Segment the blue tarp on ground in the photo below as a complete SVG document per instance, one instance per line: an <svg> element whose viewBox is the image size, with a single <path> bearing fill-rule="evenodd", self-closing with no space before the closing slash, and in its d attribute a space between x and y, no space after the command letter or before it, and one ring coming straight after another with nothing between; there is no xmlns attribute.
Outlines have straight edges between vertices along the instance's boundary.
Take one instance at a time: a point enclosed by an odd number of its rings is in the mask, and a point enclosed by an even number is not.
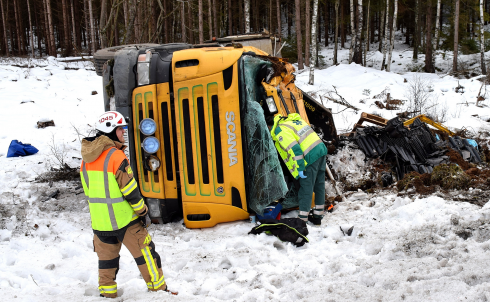
<svg viewBox="0 0 490 302"><path fill-rule="evenodd" d="M33 146L29 144L22 144L24 143L17 141L19 140L12 140L7 153L7 158L12 157L17 157L31 155L36 154L39 150Z"/></svg>

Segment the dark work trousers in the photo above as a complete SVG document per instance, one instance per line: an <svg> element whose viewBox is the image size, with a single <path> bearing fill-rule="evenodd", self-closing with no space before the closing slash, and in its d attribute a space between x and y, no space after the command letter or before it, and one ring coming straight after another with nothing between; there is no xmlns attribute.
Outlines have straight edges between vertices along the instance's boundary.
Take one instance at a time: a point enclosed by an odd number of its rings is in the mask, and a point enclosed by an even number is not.
<svg viewBox="0 0 490 302"><path fill-rule="evenodd" d="M300 218L306 221L311 207L313 191L315 194L315 205L314 214L317 216L323 216L324 212L325 198L325 180L326 160L326 156L323 156L312 163L307 164L304 174L308 178L299 178L300 187L298 192L299 202L299 218Z"/></svg>

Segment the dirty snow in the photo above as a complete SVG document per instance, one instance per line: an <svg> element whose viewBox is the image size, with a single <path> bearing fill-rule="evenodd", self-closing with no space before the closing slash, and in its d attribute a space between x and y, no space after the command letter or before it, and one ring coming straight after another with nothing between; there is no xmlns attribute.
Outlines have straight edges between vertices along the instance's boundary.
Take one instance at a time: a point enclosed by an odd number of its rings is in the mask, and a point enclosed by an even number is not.
<svg viewBox="0 0 490 302"><path fill-rule="evenodd" d="M149 293L129 252L123 247L118 277L119 301L448 301L490 301L490 202L483 207L430 196L422 199L402 197L387 193L371 194L356 192L350 194L335 212L327 215L321 227L309 227L309 243L300 249L265 234L256 236L246 234L254 226L248 222L225 223L209 229L187 230L181 222L163 225L153 225L149 229L162 260L163 270L170 288L179 291L178 297L163 293ZM89 212L81 188L73 183L33 183L34 178L58 163L50 155L50 145L65 151L67 163L74 168L80 163L79 137L89 133L97 116L103 112L101 78L96 76L91 65L51 59L29 61L29 67L20 67L24 62L0 61L0 130L0 288L4 301L99 301L97 289L97 256L93 251ZM362 110L356 114L350 110L334 115L337 128L348 130L363 111L376 111L387 118L394 116L395 112L374 108L372 97L389 86L393 98L404 98L406 77L409 81L415 73L405 73L401 68L411 63L408 51L401 49L393 57L405 56L401 66L394 64L392 73L359 66L343 64L316 71L315 87L307 85L307 71L298 75L298 85L306 91L328 90L334 84L345 99ZM481 83L474 78L459 81L465 89L463 94L454 92L459 80L450 76L419 74L432 80L439 101L448 103L448 126L456 128L469 125L477 131L488 128L486 121L471 115L490 116L490 108L476 108L475 102ZM7 148L12 138L32 144L40 150L38 154L24 158L6 159ZM349 169L358 170L357 176L362 177L362 158L359 153ZM43 129L36 129L36 122L54 119L56 126ZM338 112L344 109L331 101L326 106ZM354 225L352 236L344 236L340 228L345 230ZM61 191L56 199L47 197L56 190ZM331 158L332 165L340 165L341 161ZM328 63L328 49L323 52Z"/></svg>

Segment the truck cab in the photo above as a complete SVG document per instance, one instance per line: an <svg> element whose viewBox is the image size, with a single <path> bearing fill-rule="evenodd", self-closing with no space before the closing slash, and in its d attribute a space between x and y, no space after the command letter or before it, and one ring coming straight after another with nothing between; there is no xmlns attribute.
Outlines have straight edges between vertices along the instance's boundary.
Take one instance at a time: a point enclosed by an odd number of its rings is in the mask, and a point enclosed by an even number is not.
<svg viewBox="0 0 490 302"><path fill-rule="evenodd" d="M251 46L234 45L230 47L181 44L149 45L118 46L111 58L95 55L96 60L105 60L101 73L103 78L105 110L115 110L121 112L128 120L127 155L153 221L163 223L179 220L183 217L186 228L202 228L214 226L218 223L248 219L251 212L260 213L269 204L285 197L292 188L290 176L274 149L267 125L275 114L287 115L287 112L296 112L313 125L327 145L336 145L337 135L330 111L304 93L294 85L294 67L284 59L269 56L266 52Z"/></svg>

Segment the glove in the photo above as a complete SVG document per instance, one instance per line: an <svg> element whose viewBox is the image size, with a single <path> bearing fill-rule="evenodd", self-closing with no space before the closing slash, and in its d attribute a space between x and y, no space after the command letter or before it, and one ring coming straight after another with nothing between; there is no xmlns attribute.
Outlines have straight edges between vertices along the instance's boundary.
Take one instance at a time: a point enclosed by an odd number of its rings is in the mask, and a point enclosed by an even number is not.
<svg viewBox="0 0 490 302"><path fill-rule="evenodd" d="M147 214L143 216L140 216L140 219L142 223L144 228L148 228L151 224L151 220L148 214Z"/></svg>
<svg viewBox="0 0 490 302"><path fill-rule="evenodd" d="M304 179L308 177L305 175L304 176L304 171L299 171L299 177Z"/></svg>

